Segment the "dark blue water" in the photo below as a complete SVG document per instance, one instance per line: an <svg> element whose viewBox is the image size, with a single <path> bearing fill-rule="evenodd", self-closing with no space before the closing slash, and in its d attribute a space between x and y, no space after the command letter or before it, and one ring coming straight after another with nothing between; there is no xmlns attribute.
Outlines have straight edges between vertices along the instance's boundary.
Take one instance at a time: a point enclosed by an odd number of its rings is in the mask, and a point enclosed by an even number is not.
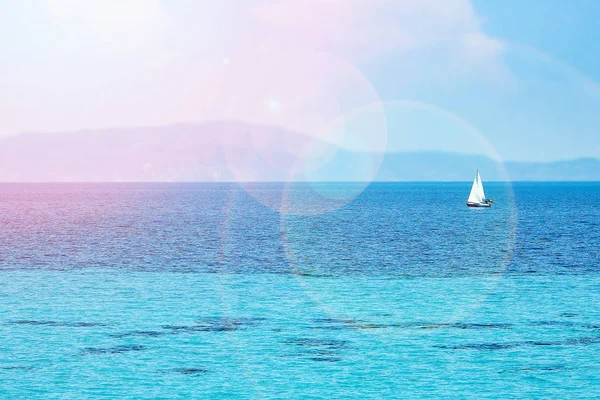
<svg viewBox="0 0 600 400"><path fill-rule="evenodd" d="M600 239L599 218L600 183L486 183L486 194L497 201L491 209L470 209L464 206L470 183L373 183L362 194L355 184L259 184L243 189L235 184L9 184L0 186L0 396L7 398L159 398L414 397L498 398L591 397L600 395L600 382L596 379L600 349ZM276 213L282 203L290 214Z"/></svg>

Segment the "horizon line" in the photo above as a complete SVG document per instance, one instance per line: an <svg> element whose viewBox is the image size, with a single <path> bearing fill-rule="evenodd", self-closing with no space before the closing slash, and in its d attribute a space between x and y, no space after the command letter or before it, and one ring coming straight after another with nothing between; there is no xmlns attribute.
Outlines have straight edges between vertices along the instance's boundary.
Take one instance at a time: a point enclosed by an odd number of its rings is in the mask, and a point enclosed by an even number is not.
<svg viewBox="0 0 600 400"><path fill-rule="evenodd" d="M396 183L400 184L405 183L472 183L471 179L466 180L396 180L374 181L0 181L0 185L15 184L300 184L304 183L331 184L362 184L385 183ZM600 180L486 180L485 183L600 183Z"/></svg>

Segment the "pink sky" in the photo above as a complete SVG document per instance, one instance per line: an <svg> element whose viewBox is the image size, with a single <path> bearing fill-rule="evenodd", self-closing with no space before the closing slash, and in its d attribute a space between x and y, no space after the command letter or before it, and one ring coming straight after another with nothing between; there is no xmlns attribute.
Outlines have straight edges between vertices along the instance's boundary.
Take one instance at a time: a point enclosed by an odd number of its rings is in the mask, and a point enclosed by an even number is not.
<svg viewBox="0 0 600 400"><path fill-rule="evenodd" d="M39 0L7 6L0 19L0 24L6 32L0 43L5 50L1 53L0 136L27 130L53 131L122 126L153 125L184 121L197 121L230 118L265 123L283 121L290 126L301 130L321 119L337 119L353 108L377 102L378 98L369 81L353 66L356 61L393 51L434 48L453 53L453 58L472 64L487 66L501 64L502 43L483 34L479 20L468 1L377 0L367 2L356 0L219 1L97 0ZM330 83L332 76L340 77L334 84ZM351 101L340 106L340 98Z"/></svg>

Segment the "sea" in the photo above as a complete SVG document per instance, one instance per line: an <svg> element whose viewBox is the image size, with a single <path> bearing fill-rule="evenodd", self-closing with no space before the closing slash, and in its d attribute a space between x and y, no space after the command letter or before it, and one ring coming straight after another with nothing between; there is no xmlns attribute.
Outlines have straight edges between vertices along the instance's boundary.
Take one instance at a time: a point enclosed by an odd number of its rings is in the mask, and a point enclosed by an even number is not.
<svg viewBox="0 0 600 400"><path fill-rule="evenodd" d="M471 183L210 183L0 184L0 399L373 399L600 398L600 183L570 183L484 182L487 196L496 201L490 209L472 209L465 206Z"/></svg>

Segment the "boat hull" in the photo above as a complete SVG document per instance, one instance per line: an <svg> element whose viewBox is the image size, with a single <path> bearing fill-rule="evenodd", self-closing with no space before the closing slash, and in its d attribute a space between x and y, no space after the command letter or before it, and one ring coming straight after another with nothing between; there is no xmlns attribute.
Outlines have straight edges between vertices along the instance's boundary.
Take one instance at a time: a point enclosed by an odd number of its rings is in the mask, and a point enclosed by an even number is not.
<svg viewBox="0 0 600 400"><path fill-rule="evenodd" d="M468 202L465 204L469 207L478 208L491 207L491 204L489 203L474 203Z"/></svg>

